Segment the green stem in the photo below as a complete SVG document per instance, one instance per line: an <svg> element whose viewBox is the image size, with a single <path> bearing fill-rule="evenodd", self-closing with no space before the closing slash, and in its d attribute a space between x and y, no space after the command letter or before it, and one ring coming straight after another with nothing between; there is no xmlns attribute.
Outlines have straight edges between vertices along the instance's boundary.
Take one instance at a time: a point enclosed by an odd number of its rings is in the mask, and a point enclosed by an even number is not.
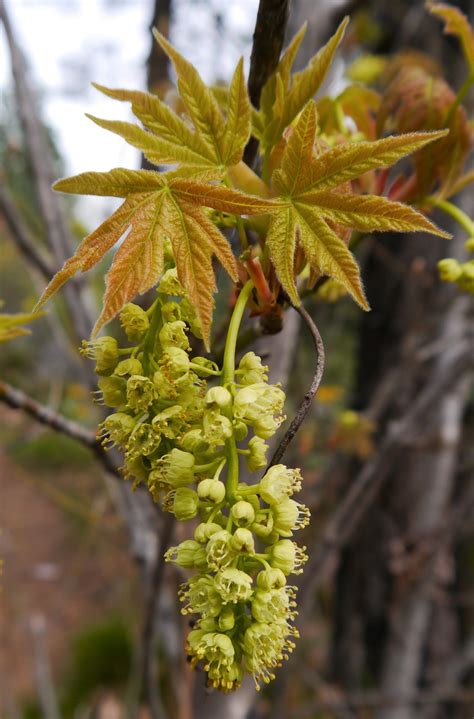
<svg viewBox="0 0 474 719"><path fill-rule="evenodd" d="M474 236L474 223L467 214L463 212L460 208L446 200L442 200L431 196L425 199L429 204L442 210L456 221L466 232L470 237Z"/></svg>
<svg viewBox="0 0 474 719"><path fill-rule="evenodd" d="M225 386L234 382L235 378L235 358L238 333L245 309L253 288L253 284L252 280L248 280L241 291L234 308L229 327L225 346L221 384ZM238 485L239 477L239 461L236 443L234 435L226 441L227 471L226 494L227 500L233 502ZM228 410L229 419L232 419L231 410Z"/></svg>
<svg viewBox="0 0 474 719"><path fill-rule="evenodd" d="M455 99L450 107L444 123L445 126L449 126L450 123L458 106L462 103L469 90L471 86L474 82L474 73L470 73L462 85L457 94Z"/></svg>
<svg viewBox="0 0 474 719"><path fill-rule="evenodd" d="M155 341L155 337L161 322L161 306L158 298L152 305L153 311L149 327L143 343L143 365L145 372L149 372L150 357L153 353Z"/></svg>

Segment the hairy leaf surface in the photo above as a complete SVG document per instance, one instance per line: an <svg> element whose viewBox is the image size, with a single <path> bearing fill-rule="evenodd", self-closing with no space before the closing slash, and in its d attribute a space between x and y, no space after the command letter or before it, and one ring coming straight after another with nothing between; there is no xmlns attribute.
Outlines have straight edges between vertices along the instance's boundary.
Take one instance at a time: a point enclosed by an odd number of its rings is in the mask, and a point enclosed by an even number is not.
<svg viewBox="0 0 474 719"><path fill-rule="evenodd" d="M312 270L338 280L364 309L368 309L356 261L334 228L340 225L364 231L410 231L423 230L444 236L448 236L413 208L376 196L351 194L347 182L370 170L390 165L403 156L446 134L442 133L413 133L409 135L387 138L373 142L348 143L336 146L316 156L314 149L316 134L316 114L314 102L310 101L301 114L287 142L282 158L280 168L274 171L272 180L274 188L287 205L273 213L267 238L270 255L282 285L294 303L299 303L294 277L295 252L299 242Z"/></svg>

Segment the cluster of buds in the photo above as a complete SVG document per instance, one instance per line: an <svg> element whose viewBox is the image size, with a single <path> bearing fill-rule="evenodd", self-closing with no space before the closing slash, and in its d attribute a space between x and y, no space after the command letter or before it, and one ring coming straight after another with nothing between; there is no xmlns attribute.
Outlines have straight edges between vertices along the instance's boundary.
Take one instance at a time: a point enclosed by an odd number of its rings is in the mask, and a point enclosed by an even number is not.
<svg viewBox="0 0 474 719"><path fill-rule="evenodd" d="M460 262L453 258L445 258L438 263L438 269L441 280L454 283L462 290L469 293L474 294L474 260L469 260L464 262ZM466 241L465 246L468 251L474 251L474 237Z"/></svg>
<svg viewBox="0 0 474 719"><path fill-rule="evenodd" d="M205 357L191 356L188 331L199 334L196 318L173 269L167 270L158 288L158 298L147 312L135 304L126 305L119 318L131 346L122 350L111 336L85 344L84 353L95 359L100 401L114 410L100 426L100 436L105 447L119 446L125 455L124 476L147 485L155 501L181 521L194 521L187 539L166 552L166 560L193 572L193 576L181 587L182 613L198 615L186 643L193 667L200 661L212 686L225 691L239 687L244 671L253 674L257 686L274 678L274 671L294 648L295 588L286 582L289 575L300 573L307 556L292 538L295 531L309 523L309 509L292 498L301 488L300 473L281 464L270 467L259 481L249 484L239 481L239 467L245 462L249 474L265 470L268 440L282 424L285 395L280 386L268 384L268 369L252 351L244 355L236 367L233 355L230 374Z"/></svg>

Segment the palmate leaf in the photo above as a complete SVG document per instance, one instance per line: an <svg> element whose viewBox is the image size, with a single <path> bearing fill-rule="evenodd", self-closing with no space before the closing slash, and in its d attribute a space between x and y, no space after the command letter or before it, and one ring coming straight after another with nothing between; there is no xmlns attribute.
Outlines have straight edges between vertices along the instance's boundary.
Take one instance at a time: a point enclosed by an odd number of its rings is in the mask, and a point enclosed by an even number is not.
<svg viewBox="0 0 474 719"><path fill-rule="evenodd" d="M164 242L167 237L172 245L179 279L186 289L195 308L207 345L209 340L215 282L212 260L214 254L231 277L237 279L236 262L227 241L207 216L202 206L236 214L253 214L266 213L278 206L278 202L254 197L226 187L179 177L172 173L160 173L144 170L135 171L119 168L104 173L91 172L58 181L54 189L69 193L121 197L126 200L102 225L84 239L76 252L52 279L39 301L38 308L76 273L88 271L126 234L125 238L117 251L107 278L107 285L102 312L93 331L93 335L108 321L113 318L126 303L155 285L163 270Z"/></svg>
<svg viewBox="0 0 474 719"><path fill-rule="evenodd" d="M364 309L368 308L362 285L358 266L353 256L332 226L340 225L364 231L413 231L422 230L449 237L413 208L376 196L350 194L346 184L369 170L390 165L405 155L446 134L445 132L419 133L386 138L378 141L338 145L316 156L314 150L317 121L314 102L310 101L301 114L287 142L280 168L274 171L272 178L273 186L284 204L273 212L266 241L274 265L282 285L294 303L299 304L294 275L294 262L297 245L301 246L312 270L329 276L340 282Z"/></svg>
<svg viewBox="0 0 474 719"><path fill-rule="evenodd" d="M263 152L274 146L281 138L286 127L290 125L311 98L317 93L325 79L339 45L342 40L349 18L345 18L330 39L309 62L307 67L291 76L291 69L295 58L306 29L306 25L301 28L282 57L275 73L267 82L262 91L260 118L253 130L261 143Z"/></svg>
<svg viewBox="0 0 474 719"><path fill-rule="evenodd" d="M155 37L174 65L178 76L178 87L185 107L193 124L194 130L157 96L150 93L123 89L109 89L97 84L93 85L106 95L118 100L131 102L133 114L141 121L146 130L133 123L105 120L88 115L98 125L120 136L143 153L152 164L159 165L179 165L194 168L198 171L204 168L217 168L224 172L226 168L238 163L242 159L243 151L250 135L251 121L251 108L245 81L242 58L238 63L227 94L225 118L212 89L206 86L194 66L182 57L162 35L155 31Z"/></svg>

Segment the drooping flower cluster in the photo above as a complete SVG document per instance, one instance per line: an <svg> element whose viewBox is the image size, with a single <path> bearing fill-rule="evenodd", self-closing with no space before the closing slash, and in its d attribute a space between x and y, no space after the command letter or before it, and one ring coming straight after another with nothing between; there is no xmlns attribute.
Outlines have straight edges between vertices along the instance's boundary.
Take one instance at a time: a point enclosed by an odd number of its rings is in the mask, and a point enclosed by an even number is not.
<svg viewBox="0 0 474 719"><path fill-rule="evenodd" d="M469 260L464 262L460 262L453 258L447 258L439 261L438 266L440 277L443 281L453 282L462 290L474 295L474 260ZM467 248L474 252L474 237L466 242Z"/></svg>
<svg viewBox="0 0 474 719"><path fill-rule="evenodd" d="M295 588L287 583L288 575L300 573L307 556L292 539L295 530L309 523L309 510L291 497L302 487L300 473L281 464L272 466L256 484L239 483L239 458L246 463L249 472L257 472L266 466L267 441L283 422L284 393L280 386L268 384L267 369L252 351L243 356L236 369L233 355L230 374L205 357L192 356L187 331L199 332L191 306L172 269L166 272L158 289L158 298L148 312L130 303L121 312L120 322L134 347L120 349L113 337L104 337L87 345L84 351L95 359L102 402L115 410L99 427L104 445L118 445L125 453L124 474L138 482L145 482L156 501L182 521L195 520L193 537L166 551L166 560L195 573L179 590L184 614L199 615L186 644L193 666L201 662L212 685L226 692L239 686L244 670L254 675L256 684L272 680L275 670L294 648Z"/></svg>

